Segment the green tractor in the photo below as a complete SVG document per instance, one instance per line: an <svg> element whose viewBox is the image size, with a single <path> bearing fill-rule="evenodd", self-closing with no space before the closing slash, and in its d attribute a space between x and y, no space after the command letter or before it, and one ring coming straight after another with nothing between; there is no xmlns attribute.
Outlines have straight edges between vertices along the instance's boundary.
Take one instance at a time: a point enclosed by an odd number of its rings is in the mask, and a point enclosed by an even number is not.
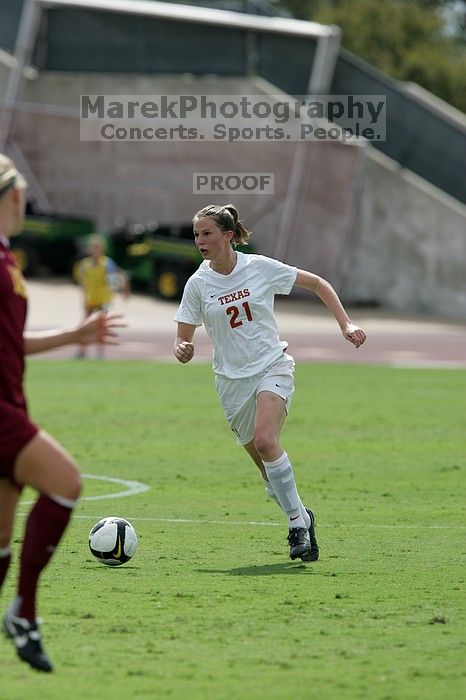
<svg viewBox="0 0 466 700"><path fill-rule="evenodd" d="M125 221L106 235L107 245L107 254L128 274L133 287L143 287L151 293L163 299L179 299L188 278L198 267L203 258L194 244L191 224L182 225L160 226L153 222L145 226L141 224L128 225Z"/></svg>

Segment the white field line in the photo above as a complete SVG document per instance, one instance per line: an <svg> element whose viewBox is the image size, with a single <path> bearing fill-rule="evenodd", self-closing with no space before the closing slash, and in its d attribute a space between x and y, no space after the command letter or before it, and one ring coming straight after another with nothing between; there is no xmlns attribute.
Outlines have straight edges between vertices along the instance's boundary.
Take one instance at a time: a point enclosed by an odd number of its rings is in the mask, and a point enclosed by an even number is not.
<svg viewBox="0 0 466 700"><path fill-rule="evenodd" d="M248 526L280 527L284 527L283 522L247 521L212 520L202 519L172 518L129 516L125 511L124 517L135 522L149 522L179 524L202 525ZM466 529L466 525L453 524L449 525L398 524L396 525L384 524L367 524L325 523L323 524L319 522L317 527L322 528L361 529L397 529L430 530L462 530ZM105 517L108 517L108 513L104 514L88 515L74 514L72 519L91 520L98 520Z"/></svg>
<svg viewBox="0 0 466 700"><path fill-rule="evenodd" d="M127 487L126 489L115 493L103 494L92 496L84 496L80 498L80 502L87 501L94 501L125 497L148 491L151 487L138 481L120 479L120 478L87 474L81 474L81 476L88 480L96 480L114 483ZM31 505L35 501L21 501L21 505Z"/></svg>

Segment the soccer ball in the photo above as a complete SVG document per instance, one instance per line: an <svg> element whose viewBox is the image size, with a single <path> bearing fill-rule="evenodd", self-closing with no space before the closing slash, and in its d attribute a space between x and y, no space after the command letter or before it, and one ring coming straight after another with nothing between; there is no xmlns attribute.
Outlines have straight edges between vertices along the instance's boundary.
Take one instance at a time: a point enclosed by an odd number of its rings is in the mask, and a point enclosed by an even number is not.
<svg viewBox="0 0 466 700"><path fill-rule="evenodd" d="M134 555L136 551L138 542L137 535L132 525L125 519L118 517L107 517L100 520L94 525L89 534L89 547L92 554L100 561L104 564L110 566L119 566L129 561Z"/></svg>

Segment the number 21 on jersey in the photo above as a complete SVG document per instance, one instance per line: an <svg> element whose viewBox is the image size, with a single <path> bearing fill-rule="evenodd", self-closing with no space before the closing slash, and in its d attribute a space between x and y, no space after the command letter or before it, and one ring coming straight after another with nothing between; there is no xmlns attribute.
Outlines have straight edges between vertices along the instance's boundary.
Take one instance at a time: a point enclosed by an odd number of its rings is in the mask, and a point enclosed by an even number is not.
<svg viewBox="0 0 466 700"><path fill-rule="evenodd" d="M243 320L238 320L240 310L238 306L229 306L226 310L226 314L231 316L230 321L230 325L233 329L239 327L243 324ZM243 302L241 306L243 307L248 321L252 321L253 318L248 302Z"/></svg>

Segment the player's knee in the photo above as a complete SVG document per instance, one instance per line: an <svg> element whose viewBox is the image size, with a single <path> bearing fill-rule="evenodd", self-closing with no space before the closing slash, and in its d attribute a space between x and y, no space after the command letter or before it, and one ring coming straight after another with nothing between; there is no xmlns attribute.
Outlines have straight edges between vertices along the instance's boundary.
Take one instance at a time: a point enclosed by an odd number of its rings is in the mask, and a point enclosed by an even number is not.
<svg viewBox="0 0 466 700"><path fill-rule="evenodd" d="M77 469L71 469L67 475L66 480L62 483L60 488L56 490L56 495L60 496L70 501L76 501L78 500L82 490L82 486L81 477Z"/></svg>
<svg viewBox="0 0 466 700"><path fill-rule="evenodd" d="M258 452L262 459L267 459L269 454L275 450L277 443L275 435L265 428L266 429L256 429L254 438L256 447Z"/></svg>
<svg viewBox="0 0 466 700"><path fill-rule="evenodd" d="M80 496L82 489L82 480L79 473L76 469L72 475L70 479L68 487L69 489L69 495L68 497L72 500L78 500Z"/></svg>

